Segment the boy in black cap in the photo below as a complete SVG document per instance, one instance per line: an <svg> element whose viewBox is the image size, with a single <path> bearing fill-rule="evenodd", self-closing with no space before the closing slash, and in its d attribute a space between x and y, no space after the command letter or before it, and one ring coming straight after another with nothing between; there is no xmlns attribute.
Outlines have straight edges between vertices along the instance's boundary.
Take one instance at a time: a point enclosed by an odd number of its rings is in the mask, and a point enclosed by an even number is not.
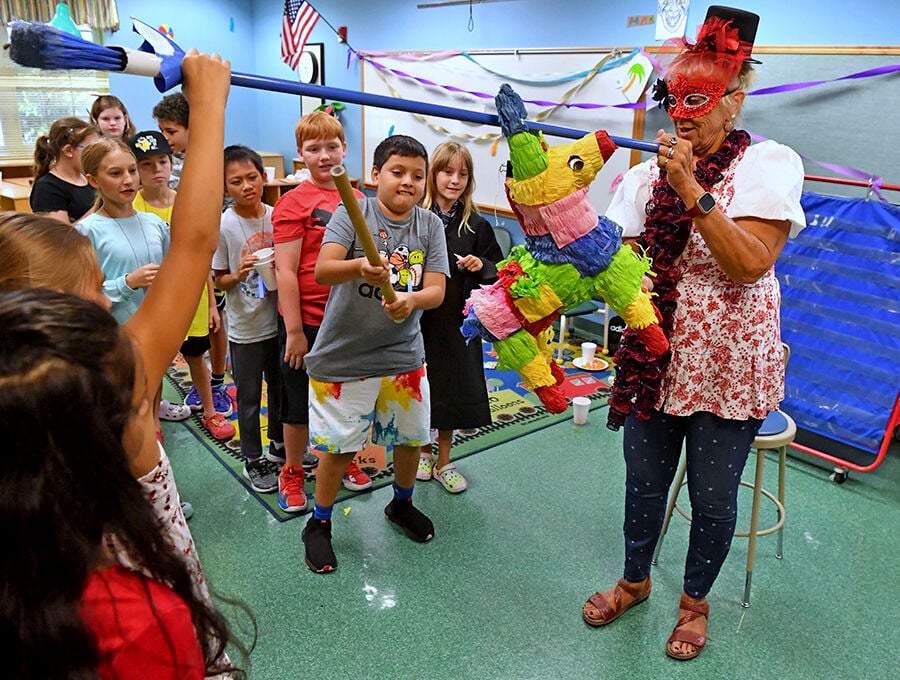
<svg viewBox="0 0 900 680"><path fill-rule="evenodd" d="M202 356L209 348L209 336L212 328L218 328L221 322L215 305L210 305L212 282L211 275L199 303L197 313L181 351L189 367L194 385L191 391L197 395L197 406L193 408L188 401L182 405L172 403L165 400L160 401L159 418L163 420L176 421L187 419L194 408L201 412L201 423L216 440L225 440L234 436L235 428L215 408L211 388L205 387L209 382L209 371ZM172 149L167 140L160 132L150 130L137 133L128 142L135 156L142 187L133 200L134 210L155 214L170 225L176 194L168 185L172 170Z"/></svg>
<svg viewBox="0 0 900 680"><path fill-rule="evenodd" d="M136 158L141 187L133 202L134 208L139 211L156 214L168 224L171 224L171 218L176 192L168 187L168 182L172 172L172 149L164 136L159 131L149 130L140 132L127 140Z"/></svg>

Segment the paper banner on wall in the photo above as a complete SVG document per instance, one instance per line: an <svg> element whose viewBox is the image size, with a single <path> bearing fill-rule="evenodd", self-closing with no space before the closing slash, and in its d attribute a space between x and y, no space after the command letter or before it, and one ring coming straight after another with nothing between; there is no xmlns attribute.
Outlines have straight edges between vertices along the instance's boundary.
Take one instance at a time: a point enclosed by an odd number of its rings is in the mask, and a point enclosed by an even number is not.
<svg viewBox="0 0 900 680"><path fill-rule="evenodd" d="M637 102L649 82L654 67L647 55L641 51L637 51L632 58L608 72L614 75L616 87L629 103Z"/></svg>
<svg viewBox="0 0 900 680"><path fill-rule="evenodd" d="M658 4L655 39L660 40L683 37L685 33L688 12L690 0L658 0Z"/></svg>

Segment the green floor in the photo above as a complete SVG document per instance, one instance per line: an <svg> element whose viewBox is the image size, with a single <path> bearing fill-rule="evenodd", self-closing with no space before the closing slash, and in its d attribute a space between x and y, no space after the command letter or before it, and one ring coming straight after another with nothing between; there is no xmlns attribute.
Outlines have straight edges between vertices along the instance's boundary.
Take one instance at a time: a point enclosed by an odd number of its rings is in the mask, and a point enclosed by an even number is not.
<svg viewBox="0 0 900 680"><path fill-rule="evenodd" d="M588 595L611 584L621 572L623 473L619 434L605 430L603 413L594 412L586 427L563 423L460 461L470 489L460 496L450 496L434 482L418 483L415 502L436 522L436 539L425 545L413 543L386 523L382 511L391 494L387 487L335 508L334 543L340 566L334 574L316 575L305 569L299 535L305 520L278 523L179 424L166 424L166 442L182 495L197 509L190 523L210 585L221 594L241 599L253 610L259 632L250 677L264 679L519 678L808 678L817 680L897 677L900 661L897 610L900 599L900 460L897 449L873 474L853 474L843 486L832 483L823 468L789 458L784 560L773 558L775 536L760 538L750 609L740 607L747 540L738 539L710 597L712 609L708 648L699 659L684 663L666 658L663 645L675 621L687 535L687 522L675 518L655 572L652 598L606 629L591 629L580 620L580 608ZM775 460L768 459L766 488L774 489ZM740 499L747 509L749 492Z"/></svg>

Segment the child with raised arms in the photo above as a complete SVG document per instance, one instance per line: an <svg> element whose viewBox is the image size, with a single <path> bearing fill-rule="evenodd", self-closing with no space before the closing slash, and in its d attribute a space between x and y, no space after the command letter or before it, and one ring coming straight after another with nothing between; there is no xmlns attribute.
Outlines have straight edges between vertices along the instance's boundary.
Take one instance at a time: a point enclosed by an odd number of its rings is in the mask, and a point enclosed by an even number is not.
<svg viewBox="0 0 900 680"><path fill-rule="evenodd" d="M482 427L492 422L484 374L481 342L466 342L460 332L463 319L463 308L470 292L482 284L490 284L497 279L496 263L503 257L490 224L475 210L472 198L474 189L473 160L467 148L454 140L437 145L432 156L424 205L440 218L444 227L451 273L443 302L438 308L423 312L421 322L431 394L431 428L437 430L438 455L435 461L430 443L422 448L417 474L419 480L436 479L449 493L458 493L467 489L467 481L450 460L453 430Z"/></svg>
<svg viewBox="0 0 900 680"><path fill-rule="evenodd" d="M121 329L99 305L109 308L100 266L88 240L63 224L33 215L7 213L0 218L0 289L6 291L29 286L68 291L84 298L47 291L3 292L0 313L5 340L0 360L3 406L0 427L8 452L0 476L12 526L31 528L9 532L0 570L4 600L0 625L16 634L6 666L14 677L112 677L136 669L150 678L199 677L222 669L227 626L209 601L165 454L155 439L148 387L158 384L178 348L198 301L184 292L184 287L199 291L216 244L219 208L204 183L221 178L225 99L229 81L229 66L215 57L201 57L192 49L182 61L186 91L207 125L192 141L195 157L185 169L184 195L175 209L172 245L145 300ZM72 404L99 403L103 408L73 410ZM62 258L71 258L73 267L59 267Z"/></svg>
<svg viewBox="0 0 900 680"><path fill-rule="evenodd" d="M328 225L316 265L316 281L332 287L316 343L304 358L310 378L310 441L320 457L316 478L315 511L302 533L307 567L317 573L332 571L338 566L331 542L331 518L336 494L346 467L366 442L371 429L374 443L393 447L394 498L385 508L386 518L415 541L426 542L435 535L432 521L411 503L420 448L428 441L430 405L424 348L419 323L422 310L440 306L449 270L446 243L439 218L417 205L424 196L428 154L420 142L402 134L385 138L375 149L371 177L377 196L360 201L363 215L382 257L382 264L372 266L365 256L344 206L338 208ZM394 302L382 301L380 287L386 285L397 291Z"/></svg>

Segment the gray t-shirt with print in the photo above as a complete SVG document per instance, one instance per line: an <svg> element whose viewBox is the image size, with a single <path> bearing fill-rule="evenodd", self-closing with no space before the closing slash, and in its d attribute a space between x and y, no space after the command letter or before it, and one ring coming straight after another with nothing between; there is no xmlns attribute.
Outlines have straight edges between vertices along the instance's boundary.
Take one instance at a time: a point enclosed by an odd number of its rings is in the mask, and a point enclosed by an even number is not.
<svg viewBox="0 0 900 680"><path fill-rule="evenodd" d="M256 269L250 271L247 278L226 292L227 306L227 334L230 341L239 344L247 344L272 338L277 335L277 297L275 292L265 290ZM271 219L273 208L267 205L264 216L254 219L240 217L230 208L223 213L221 218L219 244L212 261L212 269L237 273L242 256L274 245Z"/></svg>
<svg viewBox="0 0 900 680"><path fill-rule="evenodd" d="M396 323L383 311L380 288L371 286L360 278L332 287L315 345L305 358L307 373L319 381L340 382L369 377L393 375L417 369L426 362L419 322L423 310L417 310L401 323ZM364 217L379 251L389 259L393 288L398 291L422 290L424 272L436 272L449 276L447 249L443 226L439 218L430 211L415 207L409 218L399 222L388 219L378 206L375 197L360 200ZM337 208L328 224L322 243L337 243L347 248L347 260L364 256L345 207L341 205Z"/></svg>

